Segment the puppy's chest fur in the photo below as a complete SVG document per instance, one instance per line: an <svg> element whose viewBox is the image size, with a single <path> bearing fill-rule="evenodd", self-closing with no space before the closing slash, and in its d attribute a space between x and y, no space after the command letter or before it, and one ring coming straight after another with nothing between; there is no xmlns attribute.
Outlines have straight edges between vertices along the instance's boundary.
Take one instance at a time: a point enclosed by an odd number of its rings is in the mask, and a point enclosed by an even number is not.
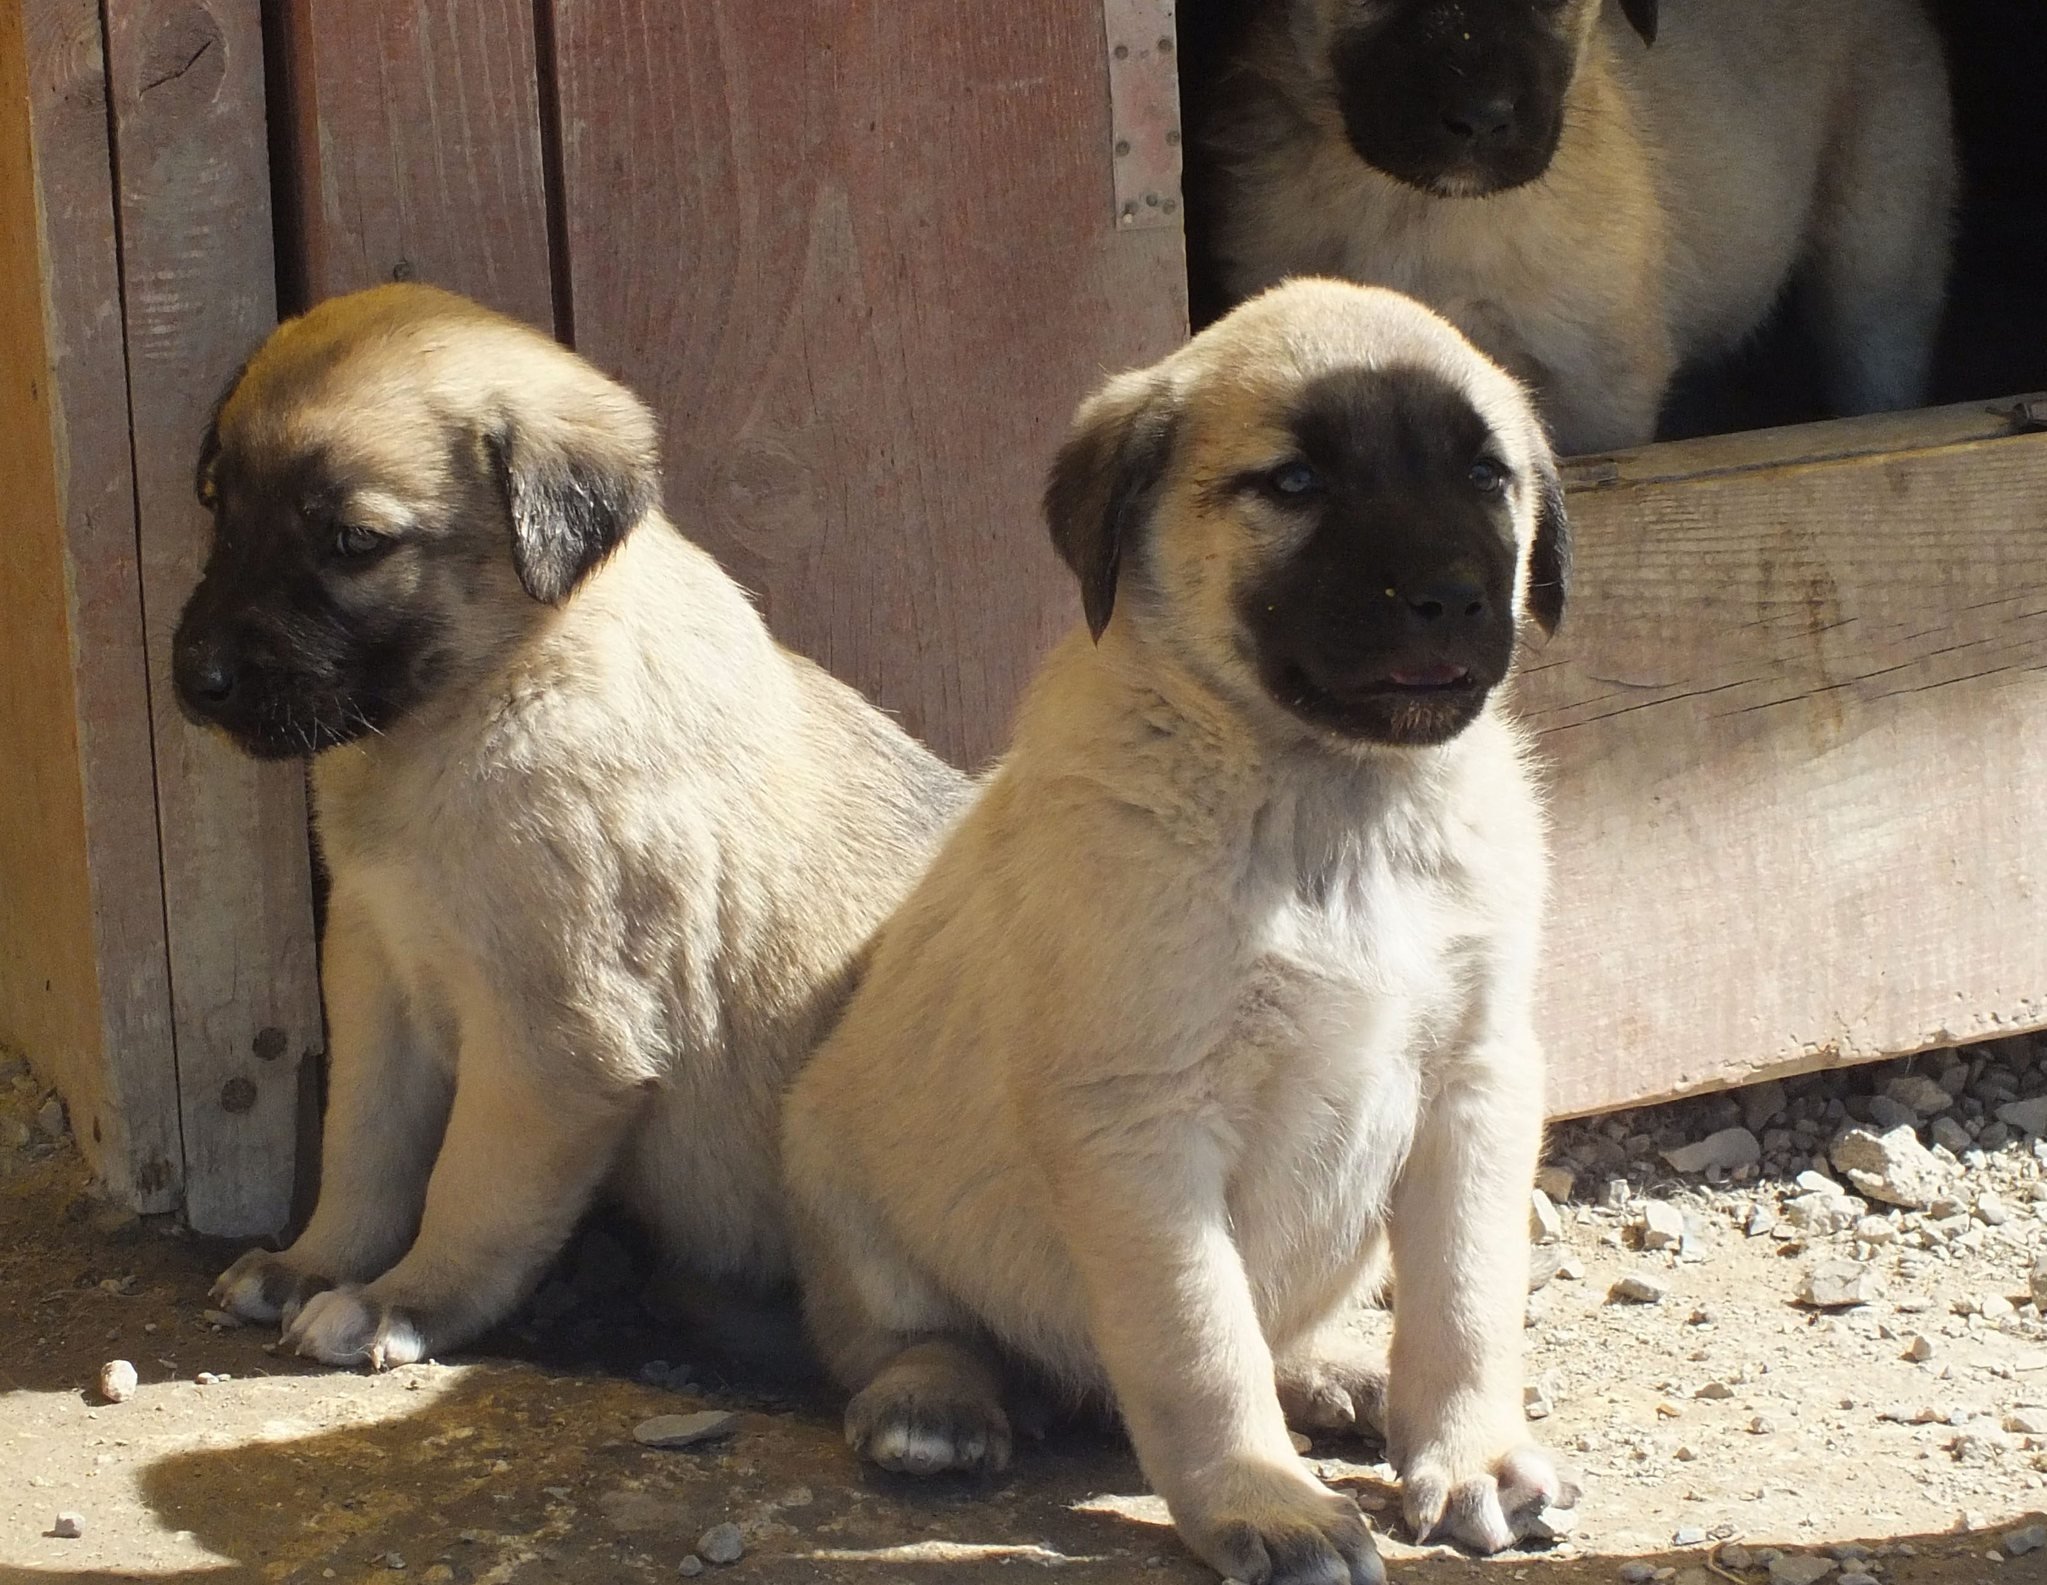
<svg viewBox="0 0 2047 1585"><path fill-rule="evenodd" d="M1477 878L1491 834L1459 824L1432 799L1410 785L1360 773L1285 789L1257 818L1248 849L1244 894L1249 926L1236 1023L1218 1054L1231 1100L1220 1111L1238 1162L1232 1199L1238 1235L1253 1271L1335 1228L1370 1229L1405 1158L1431 1084L1431 1067L1468 1031L1498 926Z"/></svg>

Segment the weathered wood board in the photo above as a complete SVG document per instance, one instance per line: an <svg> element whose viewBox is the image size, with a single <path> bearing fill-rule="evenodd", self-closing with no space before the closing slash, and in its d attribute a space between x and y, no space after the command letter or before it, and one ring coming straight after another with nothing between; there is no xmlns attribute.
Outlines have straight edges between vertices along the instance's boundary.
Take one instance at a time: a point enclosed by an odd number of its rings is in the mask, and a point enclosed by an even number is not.
<svg viewBox="0 0 2047 1585"><path fill-rule="evenodd" d="M303 767L255 762L181 716L171 682L171 641L178 615L203 566L210 530L193 492L193 464L209 401L276 322L259 0L141 0L108 11L107 53L117 160L131 426L188 1219L195 1230L218 1235L271 1234L287 1221L295 1172L299 1065L323 1046L316 974Z"/></svg>
<svg viewBox="0 0 2047 1585"><path fill-rule="evenodd" d="M269 14L278 29L291 154L290 182L303 258L294 262L313 300L394 279L421 279L459 291L542 328L555 329L534 0L468 0L462 6L319 4L314 0L279 0Z"/></svg>
<svg viewBox="0 0 2047 1585"><path fill-rule="evenodd" d="M1551 765L1554 877L1540 1023L1551 1060L1553 1111L1569 1114L2047 1026L2047 934L2040 915L2047 876L2047 434L2014 434L2006 403L1671 444L1573 465L1578 575L1564 630L1526 669L1518 699Z"/></svg>
<svg viewBox="0 0 2047 1585"><path fill-rule="evenodd" d="M1181 228L1117 228L1107 44L1099 6L976 6L970 15L883 0L556 1L554 12L567 270L577 348L648 396L664 422L668 503L677 522L755 593L778 636L870 694L948 757L975 763L1001 744L1023 676L1076 611L1074 591L1045 544L1035 506L1043 475L1074 404L1108 371L1163 356L1186 331ZM1171 74L1170 47L1153 68Z"/></svg>
<svg viewBox="0 0 2047 1585"><path fill-rule="evenodd" d="M182 1170L148 711L100 13L93 0L33 0L0 9L0 433L0 481L10 513L0 544L0 608L5 657L0 679L0 1040L19 1048L63 1094L82 1148L111 1191L145 1211L178 1204Z"/></svg>

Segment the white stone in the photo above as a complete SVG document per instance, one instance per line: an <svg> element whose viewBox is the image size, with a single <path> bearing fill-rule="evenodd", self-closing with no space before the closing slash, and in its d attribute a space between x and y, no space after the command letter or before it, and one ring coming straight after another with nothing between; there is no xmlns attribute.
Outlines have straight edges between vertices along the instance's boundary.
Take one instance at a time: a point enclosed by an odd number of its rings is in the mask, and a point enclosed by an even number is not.
<svg viewBox="0 0 2047 1585"><path fill-rule="evenodd" d="M1863 1129L1850 1130L1832 1147L1831 1161L1861 1193L1886 1203L1912 1208L1925 1208L1948 1189L1949 1175L1939 1162L1918 1140L1912 1128L1902 1126L1878 1135Z"/></svg>
<svg viewBox="0 0 2047 1585"><path fill-rule="evenodd" d="M1726 1171L1760 1162L1761 1148L1755 1134L1745 1127L1735 1127L1721 1130L1698 1142L1663 1152L1664 1159L1674 1171L1685 1173L1703 1173L1715 1168Z"/></svg>

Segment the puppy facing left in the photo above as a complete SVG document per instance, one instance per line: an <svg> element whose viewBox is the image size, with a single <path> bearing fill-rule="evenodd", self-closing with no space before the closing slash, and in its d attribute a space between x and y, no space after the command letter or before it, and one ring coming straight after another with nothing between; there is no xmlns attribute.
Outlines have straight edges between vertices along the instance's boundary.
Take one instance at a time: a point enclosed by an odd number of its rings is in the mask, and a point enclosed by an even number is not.
<svg viewBox="0 0 2047 1585"><path fill-rule="evenodd" d="M838 1012L866 937L918 871L966 785L851 690L777 646L740 590L661 516L652 416L631 394L549 339L451 294L392 285L331 301L279 329L237 377L201 450L198 492L215 517L212 554L175 635L175 682L186 710L259 757L310 756L318 840L333 878L322 961L331 1055L321 1190L311 1223L288 1250L245 1254L215 1285L220 1304L245 1318L285 1321L287 1344L330 1363L404 1364L474 1337L517 1303L599 1190L610 1188L647 1222L671 1267L757 1289L787 1276L775 1136L781 1089Z"/></svg>

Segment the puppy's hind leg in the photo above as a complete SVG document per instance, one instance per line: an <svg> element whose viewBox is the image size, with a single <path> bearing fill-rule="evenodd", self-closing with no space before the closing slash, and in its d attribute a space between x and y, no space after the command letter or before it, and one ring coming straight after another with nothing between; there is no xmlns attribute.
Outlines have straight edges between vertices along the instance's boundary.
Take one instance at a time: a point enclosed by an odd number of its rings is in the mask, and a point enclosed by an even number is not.
<svg viewBox="0 0 2047 1585"><path fill-rule="evenodd" d="M507 1314L558 1252L617 1156L621 1142L644 1108L640 1089L584 1071L568 1084L549 1078L543 1064L523 1052L495 1050L481 1060L466 1047L445 1138L430 1179L418 1237L401 1261L366 1286L333 1289L310 1298L283 1339L300 1354L337 1364L369 1363L374 1369L410 1363L471 1339Z"/></svg>
<svg viewBox="0 0 2047 1585"><path fill-rule="evenodd" d="M1825 357L1826 396L1833 411L1845 416L1910 408L1925 402L1945 297L1957 177L1944 84L1937 66L1929 71L1926 58L1883 47L1883 29L1872 29L1862 88L1818 200L1810 264L1815 329ZM1924 41L1936 61L1938 46L1929 38Z"/></svg>
<svg viewBox="0 0 2047 1585"><path fill-rule="evenodd" d="M321 963L330 1040L329 1087L323 1130L320 1186L315 1211L300 1237L285 1251L250 1250L214 1283L213 1298L221 1308L246 1320L291 1322L310 1297L334 1285L369 1281L397 1262L416 1232L437 1144L447 1119L453 1072L452 1055L438 1050L412 1017L359 902L342 887L332 897Z"/></svg>
<svg viewBox="0 0 2047 1585"><path fill-rule="evenodd" d="M1002 1371L991 1349L969 1332L949 1304L869 1230L853 1230L842 1204L829 1232L806 1212L796 1212L804 1313L813 1343L836 1380L854 1392L845 1412L845 1439L858 1456L893 1472L924 1475L953 1471L996 1472L1008 1466L1013 1435L1004 1409Z"/></svg>

